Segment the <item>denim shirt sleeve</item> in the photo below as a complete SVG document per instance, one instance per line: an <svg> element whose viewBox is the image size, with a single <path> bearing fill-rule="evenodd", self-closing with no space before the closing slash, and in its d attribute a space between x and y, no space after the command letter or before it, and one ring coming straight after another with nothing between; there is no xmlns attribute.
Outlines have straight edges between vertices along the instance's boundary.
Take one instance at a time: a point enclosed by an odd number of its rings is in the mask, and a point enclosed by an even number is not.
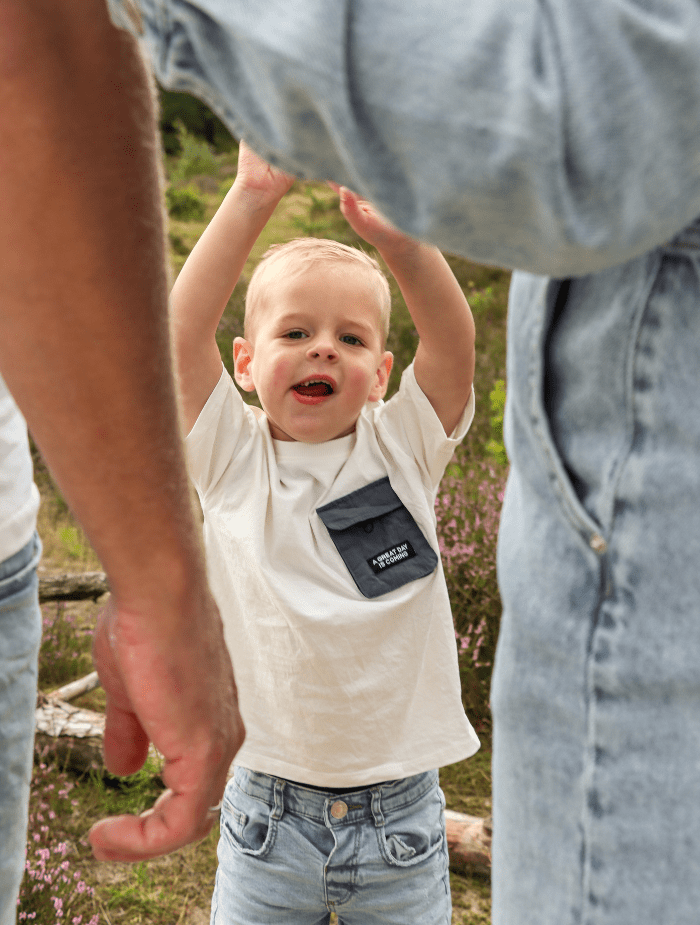
<svg viewBox="0 0 700 925"><path fill-rule="evenodd" d="M370 198L401 228L446 250L482 261L559 277L589 273L627 260L661 243L700 214L700 5L696 0L471 0L411 0L409 16L404 0L198 0L137 0L144 14L146 41L160 81L168 87L190 91L204 99L239 137L245 137L264 157L301 176L334 179ZM114 10L126 0L110 0Z"/></svg>

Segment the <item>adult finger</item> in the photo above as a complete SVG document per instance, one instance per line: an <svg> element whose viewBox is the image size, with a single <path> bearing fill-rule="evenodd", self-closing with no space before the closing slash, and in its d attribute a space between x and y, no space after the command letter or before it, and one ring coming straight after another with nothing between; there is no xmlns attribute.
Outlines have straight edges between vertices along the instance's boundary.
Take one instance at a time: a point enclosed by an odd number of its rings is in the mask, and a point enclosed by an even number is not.
<svg viewBox="0 0 700 925"><path fill-rule="evenodd" d="M106 709L103 748L105 765L108 771L117 776L126 776L136 773L143 765L148 754L149 739L134 712L123 709L108 697Z"/></svg>
<svg viewBox="0 0 700 925"><path fill-rule="evenodd" d="M98 616L93 639L93 660L107 699L103 745L105 764L110 772L120 776L136 773L143 764L147 756L149 740L130 704L120 671L115 659L109 636L110 604Z"/></svg>
<svg viewBox="0 0 700 925"><path fill-rule="evenodd" d="M201 794L177 794L166 790L151 809L138 816L123 815L102 820L92 827L89 838L95 857L99 860L133 862L151 859L173 851L207 835L216 819L216 815L201 805Z"/></svg>

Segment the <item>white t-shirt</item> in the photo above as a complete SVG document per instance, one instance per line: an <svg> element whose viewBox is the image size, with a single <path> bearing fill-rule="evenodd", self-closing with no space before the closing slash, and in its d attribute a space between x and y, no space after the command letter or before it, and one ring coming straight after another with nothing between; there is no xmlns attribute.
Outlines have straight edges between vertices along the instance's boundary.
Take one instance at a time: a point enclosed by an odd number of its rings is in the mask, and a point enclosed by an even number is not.
<svg viewBox="0 0 700 925"><path fill-rule="evenodd" d="M29 542L35 529L37 512L39 505L39 493L33 481L33 470L27 435L26 422L0 376L0 563L13 555Z"/></svg>
<svg viewBox="0 0 700 925"><path fill-rule="evenodd" d="M235 762L244 767L308 784L332 787L363 785L400 778L467 758L480 746L462 707L454 627L441 562L427 575L379 596L366 598L359 589L316 509L386 477L434 551L438 549L433 499L446 466L474 417L473 395L454 434L449 439L427 398L417 385L412 366L404 372L399 392L388 402L366 405L352 434L319 445L272 440L264 413L245 405L225 370L186 440L191 475L202 502L206 551L212 588L223 617L226 640L232 658L247 735Z"/></svg>

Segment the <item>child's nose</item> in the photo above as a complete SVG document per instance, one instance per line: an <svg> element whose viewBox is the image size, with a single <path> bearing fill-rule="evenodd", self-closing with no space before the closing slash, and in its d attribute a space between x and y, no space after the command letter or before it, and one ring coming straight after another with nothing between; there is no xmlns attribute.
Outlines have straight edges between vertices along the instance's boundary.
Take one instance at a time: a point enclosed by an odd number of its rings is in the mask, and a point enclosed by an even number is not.
<svg viewBox="0 0 700 925"><path fill-rule="evenodd" d="M311 343L308 350L308 354L311 358L334 359L338 356L338 350L330 338L318 338Z"/></svg>

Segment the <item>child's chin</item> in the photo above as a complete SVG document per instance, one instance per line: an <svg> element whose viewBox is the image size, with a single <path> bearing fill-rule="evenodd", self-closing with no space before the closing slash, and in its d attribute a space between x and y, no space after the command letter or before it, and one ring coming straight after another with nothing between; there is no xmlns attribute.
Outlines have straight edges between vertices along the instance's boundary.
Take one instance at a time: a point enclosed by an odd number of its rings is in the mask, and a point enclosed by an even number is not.
<svg viewBox="0 0 700 925"><path fill-rule="evenodd" d="M297 442L301 442L309 444L317 444L329 442L349 435L355 431L355 422L350 426L340 430L336 428L324 429L323 430L317 429L298 431L294 438Z"/></svg>

